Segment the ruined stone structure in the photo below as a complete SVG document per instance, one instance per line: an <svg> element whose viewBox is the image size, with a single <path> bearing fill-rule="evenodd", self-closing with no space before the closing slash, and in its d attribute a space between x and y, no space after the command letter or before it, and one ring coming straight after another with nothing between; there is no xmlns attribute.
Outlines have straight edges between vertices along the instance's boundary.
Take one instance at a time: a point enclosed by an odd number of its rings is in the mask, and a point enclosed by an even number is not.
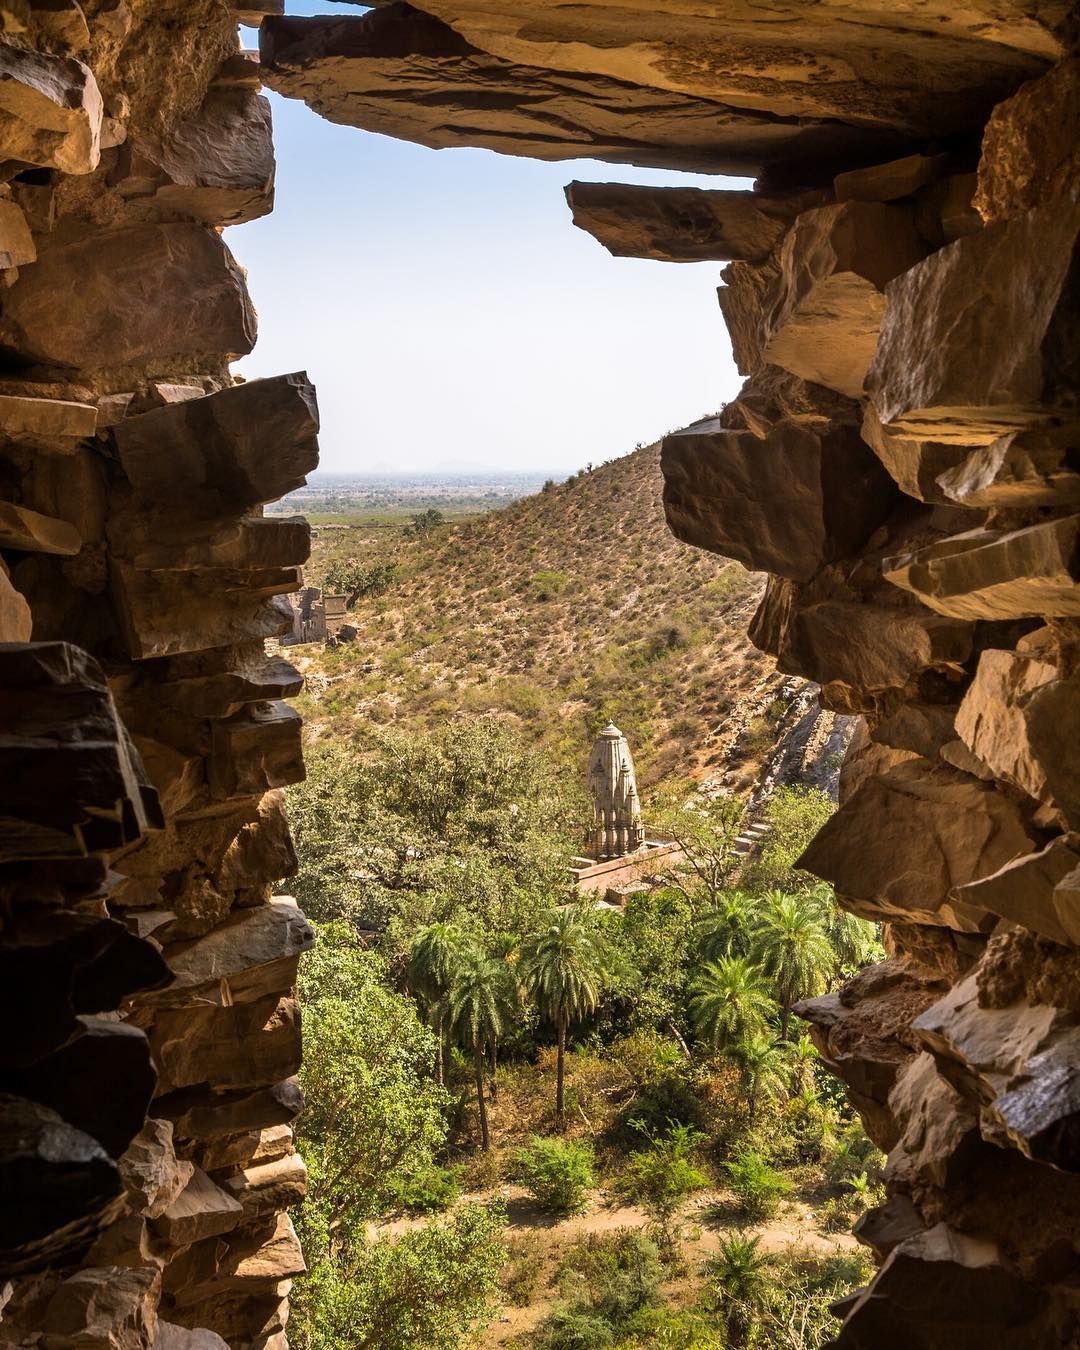
<svg viewBox="0 0 1080 1350"><path fill-rule="evenodd" d="M888 1160L888 1202L859 1225L882 1265L870 1289L848 1301L836 1344L846 1350L1035 1350L1080 1345L1080 983L1080 474L1077 425L1079 18L1067 0L580 0L431 0L312 20L271 17L262 24L262 79L334 120L427 143L758 176L753 194L571 184L574 218L620 255L727 262L719 298L746 386L719 417L669 437L664 448L668 518L679 537L771 573L752 636L787 671L819 682L827 707L862 718L844 767L840 809L804 858L853 911L885 923L890 960L803 1012ZM269 899L269 884L295 865L276 789L301 775L292 667L263 655L263 638L282 635L307 544L302 523L261 517L261 506L299 484L316 461L314 394L302 374L238 385L227 367L256 337L245 281L216 228L269 210L274 176L268 111L224 0L5 0L0 6L0 687L3 998L9 1007L2 1053L3 1339L64 1349L283 1347L289 1282L303 1262L284 1210L303 1190L288 1124L298 1109L299 1025L292 980L311 933L290 901ZM280 0L248 0L247 18L282 8Z"/></svg>
<svg viewBox="0 0 1080 1350"><path fill-rule="evenodd" d="M594 823L591 836L592 854L598 860L619 858L642 847L645 835L632 757L626 737L610 722L598 735L591 752L588 767L588 786L594 809Z"/></svg>
<svg viewBox="0 0 1080 1350"><path fill-rule="evenodd" d="M291 625L286 634L280 638L280 645L286 646L322 641L335 636L347 619L346 596L339 594L325 594L320 587L303 586L301 590L289 595L291 611Z"/></svg>

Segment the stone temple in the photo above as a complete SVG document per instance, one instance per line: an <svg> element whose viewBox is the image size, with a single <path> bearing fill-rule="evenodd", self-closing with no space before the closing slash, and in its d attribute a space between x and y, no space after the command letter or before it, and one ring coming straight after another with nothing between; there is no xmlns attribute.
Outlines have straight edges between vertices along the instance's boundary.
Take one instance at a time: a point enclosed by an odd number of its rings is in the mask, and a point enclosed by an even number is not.
<svg viewBox="0 0 1080 1350"><path fill-rule="evenodd" d="M798 1010L887 1161L885 1198L857 1228L879 1267L868 1287L838 1305L837 1350L1051 1350L1080 1346L1080 17L1075 0L401 0L310 18L286 16L284 0L0 0L0 1083L0 1342L63 1350L286 1350L290 1286L306 1262L288 1214L305 1192L290 1123L303 1107L296 963L315 938L296 905L273 891L297 866L280 789L303 778L297 671L265 643L290 631L309 527L262 509L304 483L318 460L316 392L302 371L243 383L230 366L255 346L257 314L222 229L269 213L276 180L268 87L337 123L425 144L738 176L753 190L570 183L573 220L615 255L711 265L742 388L718 414L664 438L666 517L678 538L769 575L750 638L787 674L815 682L825 707L860 719L841 772L839 808L800 860L850 911L881 924L887 959ZM629 798L612 795L614 846L638 829ZM260 24L260 52L241 51L237 19ZM567 322L588 323L586 293Z"/></svg>
<svg viewBox="0 0 1080 1350"><path fill-rule="evenodd" d="M598 735L591 752L588 768L588 787L594 806L594 823L591 838L593 856L598 860L619 858L644 846L645 836L632 758L626 738L613 723L609 723Z"/></svg>

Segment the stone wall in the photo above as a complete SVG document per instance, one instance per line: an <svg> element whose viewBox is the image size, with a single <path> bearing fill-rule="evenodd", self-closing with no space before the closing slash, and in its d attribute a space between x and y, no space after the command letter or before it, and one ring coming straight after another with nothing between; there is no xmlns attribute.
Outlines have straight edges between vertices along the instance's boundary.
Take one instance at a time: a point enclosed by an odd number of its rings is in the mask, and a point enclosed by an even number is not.
<svg viewBox="0 0 1080 1350"><path fill-rule="evenodd" d="M1080 301L1079 22L1072 5L1028 0L833 4L610 0L555 7L536 0L426 0L423 10L397 2L363 17L267 20L261 41L269 85L336 120L437 146L470 145L558 160L578 157L759 176L754 193L573 183L566 190L575 221L619 256L727 263L719 298L745 387L719 416L667 437L663 452L668 520L678 537L771 574L751 635L784 672L818 682L825 708L861 719L843 768L840 809L805 854L804 866L833 883L845 908L884 925L890 960L801 1011L888 1160L888 1202L858 1226L882 1264L870 1289L846 1302L836 1344L846 1350L1080 1346L1080 412Z"/></svg>
<svg viewBox="0 0 1080 1350"><path fill-rule="evenodd" d="M302 373L243 385L228 366L255 343L255 310L219 226L255 219L272 209L274 174L269 102L258 93L258 61L239 51L235 11L216 0L9 0L0 5L0 822L0 998L6 1008L0 1058L0 1342L107 1350L153 1345L175 1350L283 1346L289 1284L304 1262L285 1208L303 1195L304 1174L289 1124L300 1108L296 962L313 935L292 900L271 897L271 883L296 869L279 789L303 777L297 715L282 701L300 689L294 668L264 654L264 638L284 633L309 536L304 521L262 516L262 505L301 483L318 458L315 391Z"/></svg>
<svg viewBox="0 0 1080 1350"><path fill-rule="evenodd" d="M885 923L891 959L803 1012L889 1162L889 1201L859 1226L882 1266L869 1291L848 1301L838 1346L1034 1349L1078 1344L1080 998L1080 464L1077 405L1079 21L1067 0L855 0L840 4L625 0L430 0L326 19L266 19L262 76L335 120L437 145L759 175L753 194L571 184L574 218L620 255L725 261L721 306L747 385L721 415L666 440L667 511L676 534L772 574L752 635L784 671L819 682L827 708L862 718L844 766L841 808L805 856L853 911ZM255 312L218 228L268 211L274 182L268 107L222 0L7 0L0 4L0 582L2 990L8 1034L0 1051L3 1339L55 1349L283 1347L288 1287L303 1261L284 1211L304 1187L288 1127L300 1104L295 965L311 931L269 885L295 866L277 789L301 776L293 668L263 654L263 639L285 633L307 529L260 508L300 483L316 461L315 395L303 375L234 384L228 362L255 342ZM249 18L281 4L245 3Z"/></svg>

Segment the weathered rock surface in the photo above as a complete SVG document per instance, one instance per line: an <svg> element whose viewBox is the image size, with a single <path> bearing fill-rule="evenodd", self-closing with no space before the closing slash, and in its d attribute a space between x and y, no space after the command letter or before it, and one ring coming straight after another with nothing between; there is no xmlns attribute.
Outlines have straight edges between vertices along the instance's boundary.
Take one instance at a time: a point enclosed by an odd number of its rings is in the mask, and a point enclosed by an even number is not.
<svg viewBox="0 0 1080 1350"><path fill-rule="evenodd" d="M661 13L637 2L588 4L555 13L535 1L454 3L428 0L427 11L445 22L438 25L408 6L390 5L382 22L361 30L361 20L323 20L318 26L270 18L260 32L269 85L306 101L331 118L428 144L439 133L444 144L484 144L540 158L559 158L551 130L569 122L575 131L586 119L565 92L585 88L595 100L620 105L643 144L631 162L656 163L683 104L714 109L713 160L693 164L721 172L780 159L809 162L876 146L881 159L908 134L969 129L1026 74L1038 73L1040 52L1056 54L1057 42L1044 27L1025 22L996 29L997 44L983 42L984 33L940 4L912 12L902 40L876 5L860 5L840 18L809 17L797 4L783 5L765 21L752 5L740 5L719 17L680 2ZM481 121L481 89L506 94L510 73L550 96L544 124L528 137L516 102ZM649 89L657 111L648 122L632 91ZM619 152L599 141L588 152L612 160ZM379 107L376 94L392 87L395 106ZM888 50L902 51L904 75L898 78ZM430 96L437 72L444 80L433 107ZM874 36L866 46L853 37L853 29ZM377 73L360 66L364 55Z"/></svg>
<svg viewBox="0 0 1080 1350"><path fill-rule="evenodd" d="M241 90L213 90L194 117L177 127L163 143L139 141L126 147L126 174L119 189L126 200L156 219L191 218L213 224L235 224L259 218L272 210L275 172L270 105L266 98Z"/></svg>
<svg viewBox="0 0 1080 1350"><path fill-rule="evenodd" d="M1068 1344L1076 1324L1066 1305L1008 1271L995 1244L956 1232L942 1223L921 1234L907 1239L892 1251L874 1282L855 1304L835 1341L838 1350L907 1350L916 1345L932 1350L1039 1350L1043 1347Z"/></svg>
<svg viewBox="0 0 1080 1350"><path fill-rule="evenodd" d="M1069 285L1080 227L1080 206L1036 208L952 243L899 276L889 285L880 339L865 381L882 424L913 436L977 445L1036 423L1070 404L1075 396L1075 352L1069 334L1079 320L1074 286Z"/></svg>
<svg viewBox="0 0 1080 1350"><path fill-rule="evenodd" d="M875 349L886 305L884 287L925 257L926 247L916 232L911 211L875 202L850 201L801 213L785 237L778 254L780 274L773 290L773 303L765 323L764 359L803 378L858 399Z"/></svg>
<svg viewBox="0 0 1080 1350"><path fill-rule="evenodd" d="M1064 617L1080 617L1080 559L1076 550L1080 533L1080 516L1071 516L1011 531L977 530L943 540L886 562L884 574L890 582L912 592L922 603L941 614L960 619L993 621L1042 615Z"/></svg>
<svg viewBox="0 0 1080 1350"><path fill-rule="evenodd" d="M100 92L91 69L78 60L25 49L4 42L0 43L0 156L72 174L90 173L98 165L103 111Z"/></svg>
<svg viewBox="0 0 1080 1350"><path fill-rule="evenodd" d="M1060 198L1063 204L1077 202L1080 177L1080 157L1075 130L1080 111L1080 58L1074 57L1063 61L1043 77L1024 85L1014 96L997 105L990 117L984 135L975 205L986 223L1004 219L1041 204L1049 198Z"/></svg>
<svg viewBox="0 0 1080 1350"><path fill-rule="evenodd" d="M791 157L812 161L832 155L856 154L873 144L889 147L900 141L894 131L826 116L777 116L774 99L763 92L757 108L720 85L713 97L682 93L658 85L648 76L624 79L600 73L592 61L555 68L502 57L472 43L451 25L400 2L361 17L304 19L270 17L259 29L265 83L279 93L302 99L327 119L441 148L454 145L478 146L552 161L580 157L708 172L743 172ZM750 42L762 36L751 23Z"/></svg>
<svg viewBox="0 0 1080 1350"><path fill-rule="evenodd" d="M672 262L740 259L755 263L765 262L799 212L825 194L813 193L781 195L574 181L564 189L576 225L594 236L613 256L646 258Z"/></svg>
<svg viewBox="0 0 1080 1350"><path fill-rule="evenodd" d="M220 237L197 224L132 226L42 248L35 267L25 269L4 298L0 320L0 338L26 359L60 367L78 367L90 359L96 367L123 367L142 363L162 365L220 350L236 357L248 353L254 345L257 324L242 273ZM77 289L83 302L75 308L64 299Z"/></svg>
<svg viewBox="0 0 1080 1350"><path fill-rule="evenodd" d="M1017 856L1031 851L1034 841L1014 803L995 788L947 768L915 759L868 779L823 828L800 859L800 866L834 884L844 906L876 922L893 915L972 933L988 927L986 913L957 899L955 889L993 873Z"/></svg>
<svg viewBox="0 0 1080 1350"><path fill-rule="evenodd" d="M1017 858L992 875L957 889L958 898L967 904L987 910L1055 942L1071 946L1080 943L1080 836L1071 833L1055 837L1042 851Z"/></svg>
<svg viewBox="0 0 1080 1350"><path fill-rule="evenodd" d="M789 422L779 422L761 438L750 431L727 430L719 419L710 419L665 437L662 454L665 511L671 531L684 541L737 560L753 570L766 570L794 581L808 581L822 565L855 552L884 519L894 504L894 493L875 459L869 454L855 425L838 423L822 434Z"/></svg>
<svg viewBox="0 0 1080 1350"><path fill-rule="evenodd" d="M222 516L268 502L302 485L317 462L318 415L314 389L303 372L239 385L201 399L185 401L125 420L116 431L121 461L139 499L165 509L183 492L196 519ZM276 445L273 458L264 453L268 439Z"/></svg>
<svg viewBox="0 0 1080 1350"><path fill-rule="evenodd" d="M1080 682L1075 676L1063 679L1054 665L1010 651L990 649L982 653L976 675L957 713L956 728L961 739L995 774L1034 798L1057 805L1072 826L1080 826Z"/></svg>

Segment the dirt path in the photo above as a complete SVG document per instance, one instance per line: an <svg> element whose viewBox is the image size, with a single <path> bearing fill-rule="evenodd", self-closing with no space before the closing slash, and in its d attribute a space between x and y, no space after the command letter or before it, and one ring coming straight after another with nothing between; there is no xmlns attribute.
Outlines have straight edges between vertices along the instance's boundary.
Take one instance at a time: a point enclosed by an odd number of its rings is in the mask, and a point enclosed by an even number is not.
<svg viewBox="0 0 1080 1350"><path fill-rule="evenodd" d="M785 1202L776 1218L758 1226L738 1219L729 1192L707 1190L696 1197L684 1213L686 1259L693 1269L718 1249L722 1240L733 1230L760 1238L762 1250L777 1254L794 1247L820 1258L849 1252L859 1248L851 1233L822 1234L815 1225L814 1210L802 1200ZM521 1186L503 1185L463 1196L460 1202L484 1202L501 1197L507 1208L509 1239L529 1233L547 1233L546 1254L553 1271L559 1251L587 1234L608 1232L621 1228L645 1228L650 1220L641 1207L622 1203L605 1190L592 1191L585 1213L558 1220L540 1209ZM486 1333L480 1345L491 1348L534 1329L557 1299L549 1288L526 1308L506 1307ZM423 1218L400 1218L372 1229L372 1235L396 1235L421 1227L430 1220Z"/></svg>

